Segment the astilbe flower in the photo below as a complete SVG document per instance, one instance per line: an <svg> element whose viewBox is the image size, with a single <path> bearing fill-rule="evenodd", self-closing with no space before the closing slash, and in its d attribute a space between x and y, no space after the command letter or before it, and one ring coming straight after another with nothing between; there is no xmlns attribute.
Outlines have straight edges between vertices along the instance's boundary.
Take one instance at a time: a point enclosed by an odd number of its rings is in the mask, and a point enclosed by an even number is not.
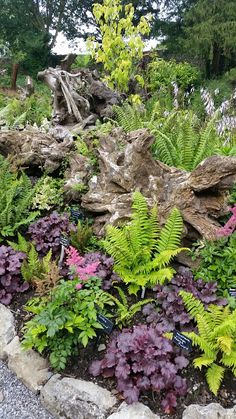
<svg viewBox="0 0 236 419"><path fill-rule="evenodd" d="M102 289L107 290L109 290L112 286L113 282L121 282L121 278L115 273L113 272L114 260L113 258L105 255L105 254L98 252L92 252L90 253L86 253L84 256L85 262L86 264L91 263L95 261L99 261L99 263L98 267L96 271L96 276L102 280Z"/></svg>
<svg viewBox="0 0 236 419"><path fill-rule="evenodd" d="M234 207L230 208L231 213L233 214L226 224L218 230L217 235L220 237L227 237L231 235L234 231L236 228L236 205L235 203Z"/></svg>
<svg viewBox="0 0 236 419"><path fill-rule="evenodd" d="M69 235L70 231L76 231L76 226L69 222L69 217L67 213L59 214L55 211L49 215L42 218L33 223L29 226L28 233L31 239L34 243L37 251L41 256L45 256L50 249L52 250L53 256L58 256L60 252L60 238L62 234Z"/></svg>
<svg viewBox="0 0 236 419"><path fill-rule="evenodd" d="M188 365L189 361L182 355L180 349L174 348L171 341L163 337L163 328L156 326L138 325L128 329L123 329L122 332L117 332L112 335L108 344L105 356L102 360L94 361L91 365L89 371L94 376L115 377L117 381L117 389L123 396L128 403L133 403L138 401L140 394L144 391L152 391L157 392L161 395L162 399L161 405L165 413L171 413L177 405L177 396L185 396L187 389L186 380L179 375L179 372Z"/></svg>
<svg viewBox="0 0 236 419"><path fill-rule="evenodd" d="M85 281L89 279L91 277L96 275L96 272L100 261L96 261L89 263L86 262L86 258L82 256L80 256L77 250L71 246L66 250L67 256L66 261L66 265L70 267L70 272L72 275L76 275L81 281ZM78 283L76 287L77 289L81 289L83 285L84 284Z"/></svg>
<svg viewBox="0 0 236 419"><path fill-rule="evenodd" d="M0 248L0 303L7 305L11 303L13 297L16 293L25 291L29 288L29 284L26 282L23 283L21 279L21 265L26 255L24 253L13 250L10 246L1 245Z"/></svg>

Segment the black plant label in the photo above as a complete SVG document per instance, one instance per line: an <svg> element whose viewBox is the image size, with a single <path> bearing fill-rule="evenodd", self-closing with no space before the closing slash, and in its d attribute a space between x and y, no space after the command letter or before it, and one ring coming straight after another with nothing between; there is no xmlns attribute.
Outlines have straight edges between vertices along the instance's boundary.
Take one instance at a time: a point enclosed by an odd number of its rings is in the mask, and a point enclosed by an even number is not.
<svg viewBox="0 0 236 419"><path fill-rule="evenodd" d="M183 349L188 350L186 351L191 351L192 349L192 340L189 338L185 336L181 333L179 331L175 330L173 333L173 336L172 341L178 346Z"/></svg>
<svg viewBox="0 0 236 419"><path fill-rule="evenodd" d="M112 331L114 326L113 322L109 319L103 315L102 314L98 314L97 316L97 320L102 326L103 327L103 331L108 334L111 334Z"/></svg>
<svg viewBox="0 0 236 419"><path fill-rule="evenodd" d="M71 208L70 211L71 220L76 223L79 221L77 220L82 220L84 219L84 215L80 210L75 208Z"/></svg>
<svg viewBox="0 0 236 419"><path fill-rule="evenodd" d="M60 238L60 244L63 246L67 248L68 246L69 248L70 241L69 243L69 238L65 236L62 235Z"/></svg>
<svg viewBox="0 0 236 419"><path fill-rule="evenodd" d="M228 289L230 290L228 291L230 296L236 298L236 289L234 288L230 288L232 289Z"/></svg>

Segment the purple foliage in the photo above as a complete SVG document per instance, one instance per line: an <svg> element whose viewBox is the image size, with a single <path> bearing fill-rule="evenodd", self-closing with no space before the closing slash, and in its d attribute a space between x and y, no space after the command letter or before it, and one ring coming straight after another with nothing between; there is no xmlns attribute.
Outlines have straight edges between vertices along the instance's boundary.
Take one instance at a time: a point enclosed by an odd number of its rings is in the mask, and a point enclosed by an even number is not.
<svg viewBox="0 0 236 419"><path fill-rule="evenodd" d="M217 289L217 282L206 282L201 279L195 280L189 268L181 267L177 271L177 273L169 283L165 285L157 285L153 290L158 292L156 293L157 300L157 304L160 305L160 310L156 309L153 304L149 304L143 308L143 313L146 317L147 323L161 323L164 329L168 331L174 330L176 327L181 329L183 325L188 325L191 321L184 306L182 299L179 295L179 290L184 290L191 293L201 301L205 306L207 308L209 304L214 304L223 305L227 304L227 300L221 298L216 295Z"/></svg>
<svg viewBox="0 0 236 419"><path fill-rule="evenodd" d="M22 262L25 257L25 254L14 250L10 247L3 245L0 248L0 303L7 305L11 302L14 295L18 292L23 292L29 288L28 282L22 283L20 274L20 270Z"/></svg>
<svg viewBox="0 0 236 419"><path fill-rule="evenodd" d="M102 375L105 377L116 377L118 391L121 392L127 403L132 403L137 402L141 392L149 390L163 394L162 405L163 410L167 413L171 413L177 404L177 396L185 396L187 389L186 380L181 377L177 372L187 366L189 362L185 357L180 354L180 350L173 347L172 342L162 336L163 331L162 327L158 326L137 325L130 329L124 329L119 333L114 333L109 342L106 353L103 359L92 363L90 367L90 373L94 376Z"/></svg>
<svg viewBox="0 0 236 419"><path fill-rule="evenodd" d="M99 252L94 252L96 253L88 253L84 255L85 265L90 264L95 262L99 262L98 268L97 268L96 272L96 276L102 280L102 287L105 291L111 288L113 282L120 282L121 280L119 276L113 272L113 269L114 261L112 257L109 257Z"/></svg>
<svg viewBox="0 0 236 419"><path fill-rule="evenodd" d="M69 235L70 231L76 231L76 227L71 223L70 223L68 214L59 214L55 211L49 215L42 218L33 223L29 227L28 232L32 241L33 241L39 254L43 256L51 249L54 256L58 255L60 251L60 238L62 234Z"/></svg>

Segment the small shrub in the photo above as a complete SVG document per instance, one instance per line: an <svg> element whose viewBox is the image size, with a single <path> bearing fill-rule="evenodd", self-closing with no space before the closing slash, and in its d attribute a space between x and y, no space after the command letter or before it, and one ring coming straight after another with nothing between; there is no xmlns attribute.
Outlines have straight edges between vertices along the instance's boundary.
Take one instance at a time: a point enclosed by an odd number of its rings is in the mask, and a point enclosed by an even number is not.
<svg viewBox="0 0 236 419"><path fill-rule="evenodd" d="M147 322L153 324L160 323L165 330L184 329L189 326L191 319L186 310L183 301L179 294L180 290L184 290L190 292L203 303L206 308L211 304L226 305L228 300L217 297L217 282L206 282L201 279L195 280L189 268L180 267L171 281L165 285L158 285L153 289L156 293L156 303L157 307L153 304L149 304L143 308L143 313L146 317Z"/></svg>
<svg viewBox="0 0 236 419"><path fill-rule="evenodd" d="M59 207L62 205L63 201L62 197L63 193L62 184L62 180L54 179L48 176L46 176L40 184L40 186L36 188L35 195L33 199L32 205L33 209L36 209L41 211L53 209L51 208L55 207Z"/></svg>
<svg viewBox="0 0 236 419"><path fill-rule="evenodd" d="M9 246L1 245L0 248L0 303L6 305L10 304L14 295L19 292L24 292L29 288L29 284L27 282L23 282L21 278L21 266L23 261L25 257L24 253L16 251Z"/></svg>
<svg viewBox="0 0 236 419"><path fill-rule="evenodd" d="M38 253L43 256L51 249L53 256L57 256L60 251L60 237L64 234L69 235L71 231L75 231L75 226L69 222L69 216L65 213L60 215L55 211L49 215L39 219L34 223L29 226L28 233L35 246Z"/></svg>
<svg viewBox="0 0 236 419"><path fill-rule="evenodd" d="M137 325L130 329L126 329L119 333L114 334L109 342L105 356L102 360L93 362L90 368L90 373L94 376L115 377L117 381L117 389L122 395L128 403L132 403L137 402L141 393L149 390L160 393L162 397L162 408L167 413L171 413L177 405L177 396L185 396L187 388L186 381L177 373L187 366L189 362L184 356L179 355L168 340L162 336L162 331L160 328L143 325Z"/></svg>
<svg viewBox="0 0 236 419"><path fill-rule="evenodd" d="M59 370L64 369L71 355L75 355L78 351L78 345L87 346L89 341L95 337L98 330L102 329L101 325L97 320L97 314L100 313L106 314L105 306L112 303L109 298L100 288L100 282L96 278L92 278L86 282L82 290L76 290L77 280L62 281L55 289L50 292L49 296L31 299L26 306L26 310L36 315L32 319L27 322L24 327L24 336L22 344L25 349L34 348L41 353L46 349L50 354L49 359L53 367Z"/></svg>

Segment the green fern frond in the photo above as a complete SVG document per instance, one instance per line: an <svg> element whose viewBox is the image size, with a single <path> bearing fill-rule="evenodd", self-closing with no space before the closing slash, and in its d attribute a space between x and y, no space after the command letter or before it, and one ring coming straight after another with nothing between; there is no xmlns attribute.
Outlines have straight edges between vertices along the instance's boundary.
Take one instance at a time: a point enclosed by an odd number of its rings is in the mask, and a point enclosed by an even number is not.
<svg viewBox="0 0 236 419"><path fill-rule="evenodd" d="M157 245L158 247L158 252L161 252L165 250L175 250L179 245L183 228L183 220L181 216L180 211L176 208L174 208L171 212L165 224L160 233L160 234Z"/></svg>
<svg viewBox="0 0 236 419"><path fill-rule="evenodd" d="M215 360L215 358L209 358L204 355L201 356L196 358L195 358L193 362L195 368L199 368L201 370L203 366L206 367L210 366Z"/></svg>
<svg viewBox="0 0 236 419"><path fill-rule="evenodd" d="M236 374L236 348L228 355L223 355L223 357L221 359L222 364L227 367L231 368L235 376Z"/></svg>
<svg viewBox="0 0 236 419"><path fill-rule="evenodd" d="M185 306L191 318L196 318L197 315L204 315L205 308L201 301L196 298L190 293L186 292L183 290L182 289L179 293L179 294L183 300Z"/></svg>
<svg viewBox="0 0 236 419"><path fill-rule="evenodd" d="M207 369L206 376L207 382L211 391L212 391L214 395L217 395L219 389L224 376L225 368L222 367L214 363Z"/></svg>

